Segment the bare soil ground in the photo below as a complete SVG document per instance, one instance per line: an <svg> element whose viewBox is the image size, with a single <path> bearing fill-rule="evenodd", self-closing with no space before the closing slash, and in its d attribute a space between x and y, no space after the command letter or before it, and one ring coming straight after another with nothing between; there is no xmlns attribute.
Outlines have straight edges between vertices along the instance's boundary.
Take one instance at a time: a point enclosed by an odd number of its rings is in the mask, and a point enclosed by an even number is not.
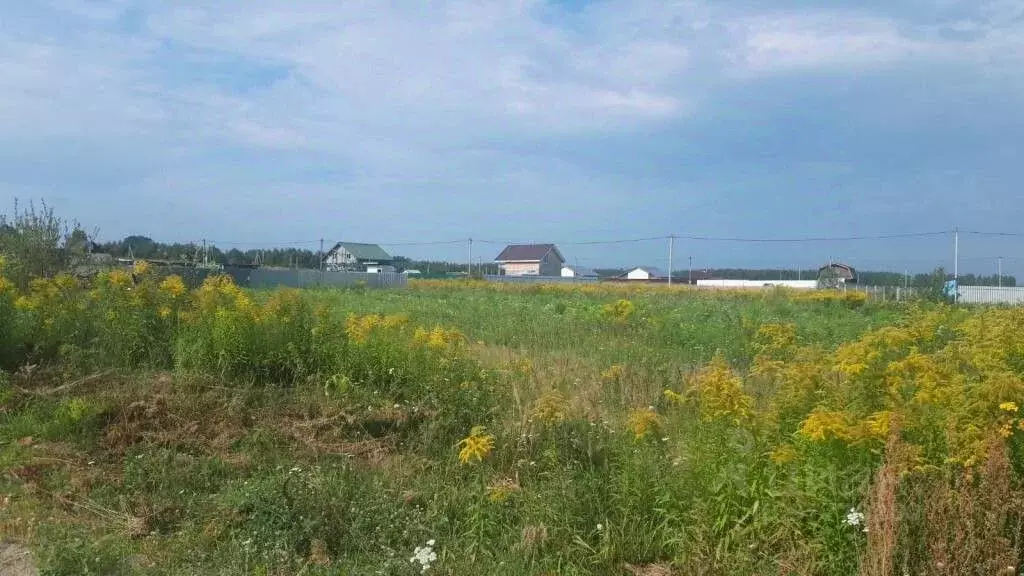
<svg viewBox="0 0 1024 576"><path fill-rule="evenodd" d="M10 542L0 542L0 574L7 576L37 576L38 572L33 559L29 550L17 544Z"/></svg>

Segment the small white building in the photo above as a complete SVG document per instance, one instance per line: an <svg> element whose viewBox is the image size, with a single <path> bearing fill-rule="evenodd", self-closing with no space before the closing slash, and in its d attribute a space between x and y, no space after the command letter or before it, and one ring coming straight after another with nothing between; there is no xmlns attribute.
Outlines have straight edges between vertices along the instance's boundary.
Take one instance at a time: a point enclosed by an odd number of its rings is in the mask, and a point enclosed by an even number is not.
<svg viewBox="0 0 1024 576"><path fill-rule="evenodd" d="M393 273L397 270L393 266L384 264L372 264L367 266L366 271L368 273L374 274L387 273Z"/></svg>
<svg viewBox="0 0 1024 576"><path fill-rule="evenodd" d="M629 271L621 277L627 280L637 280L650 281L654 280L667 279L668 275L666 273L655 267L645 266L640 266Z"/></svg>
<svg viewBox="0 0 1024 576"><path fill-rule="evenodd" d="M597 278L598 276L594 270L587 268L574 266L566 264L563 264L561 271L561 276L571 278Z"/></svg>

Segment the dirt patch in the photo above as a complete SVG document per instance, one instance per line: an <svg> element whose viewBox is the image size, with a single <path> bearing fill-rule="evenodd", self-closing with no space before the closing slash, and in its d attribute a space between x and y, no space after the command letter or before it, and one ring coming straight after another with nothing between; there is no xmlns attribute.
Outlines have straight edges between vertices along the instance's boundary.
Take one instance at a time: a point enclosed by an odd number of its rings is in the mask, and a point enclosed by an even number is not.
<svg viewBox="0 0 1024 576"><path fill-rule="evenodd" d="M162 396L155 396L147 400L141 400L130 403L114 417L113 422L105 429L103 441L105 446L112 452L123 455L129 447L143 440L147 436L175 425L174 419L168 411L166 398Z"/></svg>
<svg viewBox="0 0 1024 576"><path fill-rule="evenodd" d="M220 414L208 413L204 420L200 414L186 408L186 415L172 411L172 406L166 396L157 394L132 402L113 414L110 423L104 430L103 445L110 453L120 456L125 454L133 445L145 441L164 446L175 446L206 453L210 453L224 456L230 453L230 447L233 442L244 435L244 431L238 423Z"/></svg>
<svg viewBox="0 0 1024 576"><path fill-rule="evenodd" d="M284 435L291 438L315 453L343 455L364 459L372 464L379 464L395 451L395 439L394 435L389 435L354 441L346 435L345 428L357 425L357 420L346 414L342 413L334 416L312 420L290 420L278 425L277 429Z"/></svg>
<svg viewBox="0 0 1024 576"><path fill-rule="evenodd" d="M672 576L673 572L669 566L665 564L631 565L627 564L626 569L632 576Z"/></svg>
<svg viewBox="0 0 1024 576"><path fill-rule="evenodd" d="M7 576L36 576L39 574L29 549L12 542L0 542L0 574Z"/></svg>

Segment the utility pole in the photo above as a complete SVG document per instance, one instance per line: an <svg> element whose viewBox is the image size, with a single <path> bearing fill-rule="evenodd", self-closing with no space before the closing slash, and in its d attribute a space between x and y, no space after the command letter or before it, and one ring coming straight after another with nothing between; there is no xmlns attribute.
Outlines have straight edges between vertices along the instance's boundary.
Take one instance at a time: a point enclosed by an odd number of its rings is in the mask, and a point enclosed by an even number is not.
<svg viewBox="0 0 1024 576"><path fill-rule="evenodd" d="M688 284L692 286L692 268L693 256L691 255L692 256L688 256Z"/></svg>
<svg viewBox="0 0 1024 576"><path fill-rule="evenodd" d="M1001 288L1002 286L1002 262L1003 258L1001 256L999 257L998 258L998 287Z"/></svg>
<svg viewBox="0 0 1024 576"><path fill-rule="evenodd" d="M206 239L202 239L203 245L203 262L205 268L208 264L208 256Z"/></svg>
<svg viewBox="0 0 1024 576"><path fill-rule="evenodd" d="M472 251L473 241L471 237L468 240L468 250L467 273L467 278L471 278L472 272Z"/></svg>
<svg viewBox="0 0 1024 576"><path fill-rule="evenodd" d="M673 269L673 261L674 239L674 235L669 235L669 259L668 282L669 287L672 285Z"/></svg>
<svg viewBox="0 0 1024 576"><path fill-rule="evenodd" d="M958 301L959 290L958 281L959 246L958 226L954 226L954 303Z"/></svg>
<svg viewBox="0 0 1024 576"><path fill-rule="evenodd" d="M324 239L322 238L320 239L319 262L319 268L320 284L323 285L324 275Z"/></svg>

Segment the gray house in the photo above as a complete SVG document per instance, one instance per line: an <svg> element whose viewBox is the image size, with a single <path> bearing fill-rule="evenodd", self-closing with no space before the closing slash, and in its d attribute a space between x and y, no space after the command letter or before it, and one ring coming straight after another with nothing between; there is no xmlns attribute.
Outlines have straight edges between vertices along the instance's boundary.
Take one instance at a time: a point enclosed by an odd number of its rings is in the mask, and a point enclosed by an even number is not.
<svg viewBox="0 0 1024 576"><path fill-rule="evenodd" d="M388 270L393 262L393 258L378 245L374 244L346 242L338 242L324 257L324 267L330 271L346 270L351 271L371 271L378 272L384 270Z"/></svg>
<svg viewBox="0 0 1024 576"><path fill-rule="evenodd" d="M502 274L510 276L560 276L562 267L566 261L554 244L525 244L523 245L508 245L498 256L495 261L499 264Z"/></svg>

